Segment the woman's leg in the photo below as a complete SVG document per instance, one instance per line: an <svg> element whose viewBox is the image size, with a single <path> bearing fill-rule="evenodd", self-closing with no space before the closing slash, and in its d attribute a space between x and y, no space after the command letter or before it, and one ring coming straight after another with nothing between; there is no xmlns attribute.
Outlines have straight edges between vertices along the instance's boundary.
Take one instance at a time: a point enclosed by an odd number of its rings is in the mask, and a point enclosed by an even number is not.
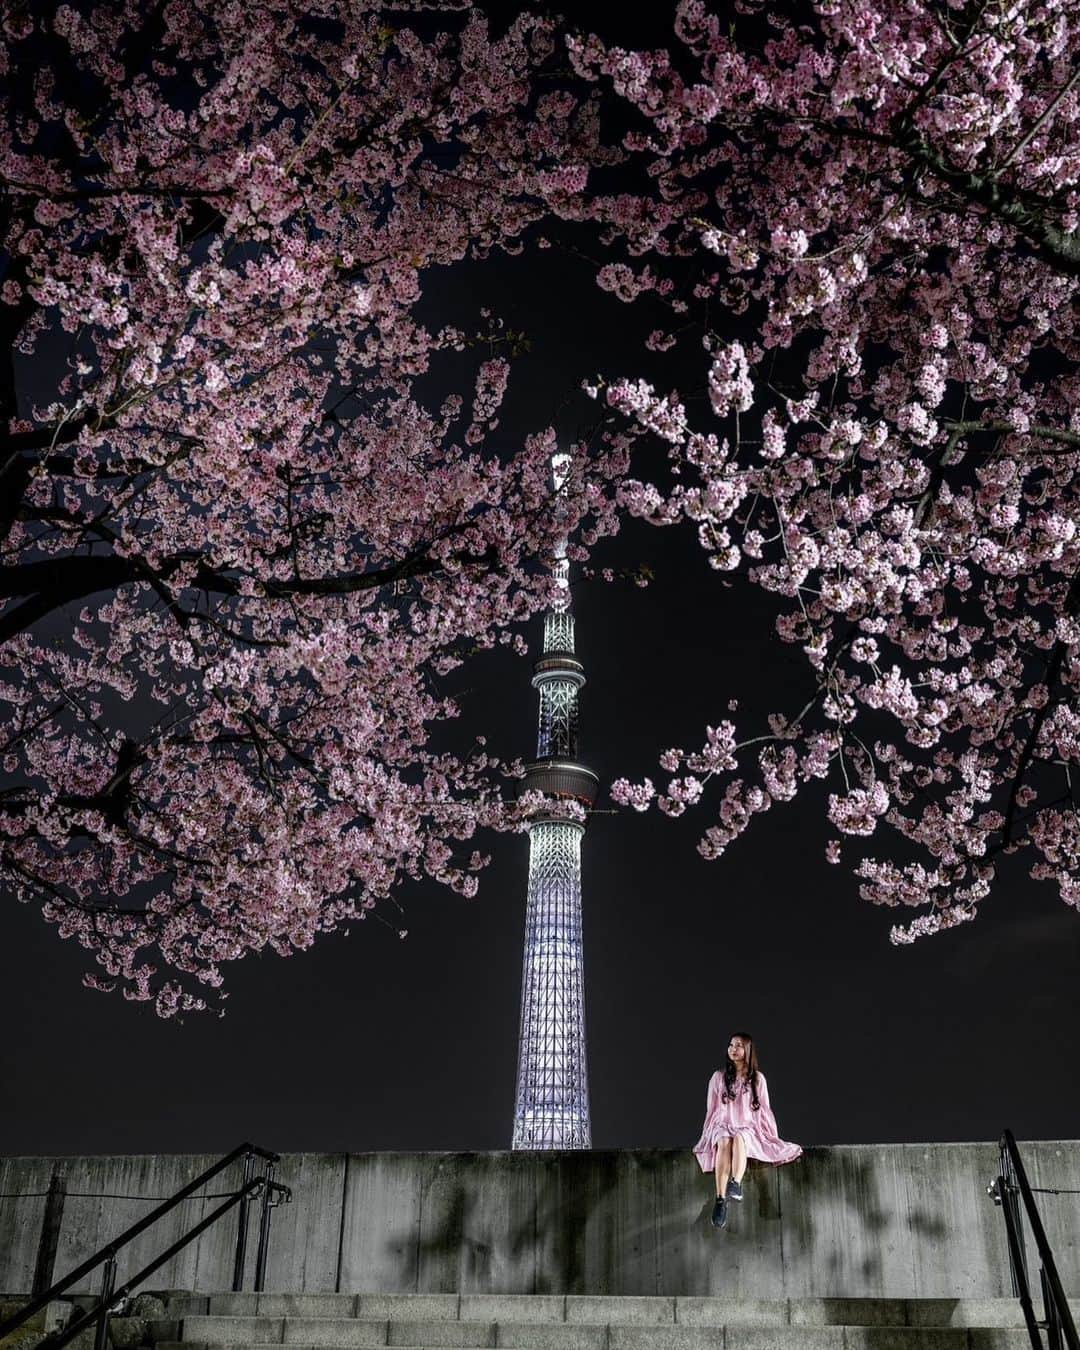
<svg viewBox="0 0 1080 1350"><path fill-rule="evenodd" d="M723 1138L718 1141L715 1168L716 1192L718 1196L725 1196L727 1184L732 1168L732 1138Z"/></svg>
<svg viewBox="0 0 1080 1350"><path fill-rule="evenodd" d="M747 1165L747 1152L745 1140L741 1137L737 1137L732 1141L731 1173L734 1180L741 1184Z"/></svg>

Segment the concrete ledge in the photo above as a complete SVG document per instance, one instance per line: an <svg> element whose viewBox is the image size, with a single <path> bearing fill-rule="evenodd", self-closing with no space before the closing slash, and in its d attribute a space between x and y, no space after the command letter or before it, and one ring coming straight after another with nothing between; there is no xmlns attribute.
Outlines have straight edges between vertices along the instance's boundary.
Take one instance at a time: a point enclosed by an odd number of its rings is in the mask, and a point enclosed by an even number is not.
<svg viewBox="0 0 1080 1350"><path fill-rule="evenodd" d="M784 1328L768 1331L728 1326L719 1333L714 1343L714 1350L921 1350L924 1343L915 1339L920 1333L912 1329L899 1329L900 1340L888 1336L886 1329L865 1329L872 1339L867 1341L860 1328L833 1328L808 1331ZM1026 1332L1017 1330L971 1329L971 1331L948 1333L953 1338L943 1345L933 1342L937 1350L1031 1350ZM271 1350L270 1346L249 1345L237 1346L210 1346L187 1342L163 1342L155 1350ZM315 1347L296 1347L296 1350L325 1350ZM425 1350L425 1347L408 1347L407 1350Z"/></svg>
<svg viewBox="0 0 1080 1350"><path fill-rule="evenodd" d="M566 1321L566 1297L561 1295L462 1295L458 1315L462 1321L487 1321L511 1324L520 1322L541 1323L562 1323ZM396 1304L391 1302L389 1316L397 1318Z"/></svg>
<svg viewBox="0 0 1080 1350"><path fill-rule="evenodd" d="M844 1328L815 1328L794 1330L790 1328L769 1328L752 1326L724 1327L723 1345L726 1350L844 1350Z"/></svg>
<svg viewBox="0 0 1080 1350"><path fill-rule="evenodd" d="M741 1302L815 1298L988 1299L1010 1293L1004 1223L985 1191L999 1164L996 1144L817 1147L789 1167L752 1166L726 1231L709 1227L712 1187L687 1149L631 1152L285 1155L276 1174L293 1189L293 1202L274 1211L267 1282L269 1293L291 1298L327 1293L343 1295L332 1315L380 1317L375 1304L351 1308L349 1299L399 1294L445 1300L415 1314L425 1322L459 1319L457 1297L539 1295L574 1299L613 1295L652 1299L723 1297ZM44 1211L35 1194L59 1174L67 1186L55 1274L70 1270L128 1226L150 1197L173 1192L215 1161L205 1156L0 1160L0 1190L16 1196L0 1202L0 1288L27 1289L32 1283ZM231 1215L184 1250L154 1278L174 1290L225 1289L231 1281L236 1228ZM1080 1236L1068 1198L1041 1194L1037 1199L1067 1292L1080 1297ZM1080 1142L1022 1143L1021 1150L1034 1187L1080 1189ZM195 1197L123 1250L117 1278L122 1282L203 1217L206 1201ZM328 1315L322 1304L245 1301L242 1296L215 1295L213 1313ZM627 1309L627 1325L667 1324L667 1312L645 1302ZM561 1321L586 1323L588 1304L567 1304ZM673 1314L688 1327L696 1323L689 1303ZM75 1294L96 1292L96 1272ZM249 1248L248 1280L254 1264L254 1241Z"/></svg>
<svg viewBox="0 0 1080 1350"><path fill-rule="evenodd" d="M973 1328L969 1332L968 1350L1031 1350L1031 1344L1026 1330Z"/></svg>
<svg viewBox="0 0 1080 1350"><path fill-rule="evenodd" d="M569 1295L566 1299L566 1320L570 1322L602 1323L651 1326L674 1324L676 1299L658 1297L626 1296L619 1298L608 1298L592 1295Z"/></svg>
<svg viewBox="0 0 1080 1350"><path fill-rule="evenodd" d="M435 1347L495 1347L496 1323L465 1323L444 1321L428 1323L418 1322L389 1323L388 1345Z"/></svg>
<svg viewBox="0 0 1080 1350"><path fill-rule="evenodd" d="M222 1344L227 1343L248 1344L252 1343L269 1344L282 1344L284 1320L251 1316L231 1316L197 1315L182 1319L179 1332L180 1340L204 1343Z"/></svg>
<svg viewBox="0 0 1080 1350"><path fill-rule="evenodd" d="M284 1344L302 1346L317 1345L327 1347L379 1347L388 1345L387 1322L350 1319L297 1317L286 1319L284 1323ZM436 1325L448 1326L457 1324L444 1323Z"/></svg>
<svg viewBox="0 0 1080 1350"><path fill-rule="evenodd" d="M286 1318L335 1317L346 1318L355 1316L357 1299L354 1294L285 1294L261 1293L257 1294L235 1294L219 1296L210 1300L210 1312L215 1313L225 1313L228 1309L221 1305L232 1300L251 1299L255 1305L251 1310L261 1317Z"/></svg>
<svg viewBox="0 0 1080 1350"><path fill-rule="evenodd" d="M968 1328L908 1324L908 1309L901 1303L880 1303L875 1307L824 1308L818 1316L789 1322L777 1308L774 1321L739 1319L692 1327L677 1324L644 1326L619 1323L577 1324L517 1321L505 1323L452 1322L367 1322L355 1319L291 1318L284 1322L284 1344L293 1347L317 1347L321 1350L360 1347L451 1347L455 1350L711 1350L737 1336L741 1343L789 1344L795 1341L809 1349L839 1344L850 1350L967 1350ZM184 1343L215 1347L238 1346L263 1347L283 1344L271 1337L276 1329L267 1318L194 1318L181 1332Z"/></svg>
<svg viewBox="0 0 1080 1350"><path fill-rule="evenodd" d="M495 1323L494 1330L494 1345L498 1347L514 1347L518 1350L606 1350L613 1330L604 1325L552 1325L532 1325L521 1322ZM465 1344L474 1344L470 1339Z"/></svg>
<svg viewBox="0 0 1080 1350"><path fill-rule="evenodd" d="M865 1326L844 1328L844 1350L968 1350L968 1331L960 1329Z"/></svg>
<svg viewBox="0 0 1080 1350"><path fill-rule="evenodd" d="M788 1301L755 1299L739 1300L723 1298L683 1297L675 1299L675 1316L678 1324L690 1327L701 1326L710 1327L721 1326L731 1322L762 1326L785 1325L789 1322Z"/></svg>
<svg viewBox="0 0 1080 1350"><path fill-rule="evenodd" d="M789 1324L799 1326L846 1325L905 1327L908 1323L906 1301L897 1299L845 1299L828 1298L808 1300L789 1300ZM946 1325L936 1322L932 1325Z"/></svg>
<svg viewBox="0 0 1080 1350"><path fill-rule="evenodd" d="M458 1294L388 1294L362 1293L357 1296L357 1316L370 1320L383 1319L409 1320L422 1322L459 1319L461 1298Z"/></svg>
<svg viewBox="0 0 1080 1350"><path fill-rule="evenodd" d="M616 1325L609 1328L608 1350L714 1350L719 1327L697 1327L681 1326L649 1327Z"/></svg>

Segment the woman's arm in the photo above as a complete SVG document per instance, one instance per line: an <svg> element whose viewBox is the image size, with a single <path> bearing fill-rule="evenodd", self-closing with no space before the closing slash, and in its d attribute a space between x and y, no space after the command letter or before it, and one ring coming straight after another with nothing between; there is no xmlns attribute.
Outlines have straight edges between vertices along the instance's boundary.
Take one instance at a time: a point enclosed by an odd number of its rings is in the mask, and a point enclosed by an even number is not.
<svg viewBox="0 0 1080 1350"><path fill-rule="evenodd" d="M719 1071L714 1071L709 1081L707 1092L706 1122L714 1111L718 1102L720 1093L720 1075Z"/></svg>
<svg viewBox="0 0 1080 1350"><path fill-rule="evenodd" d="M770 1103L767 1082L764 1074L759 1070L757 1074L757 1092L759 1104L761 1108L770 1109Z"/></svg>

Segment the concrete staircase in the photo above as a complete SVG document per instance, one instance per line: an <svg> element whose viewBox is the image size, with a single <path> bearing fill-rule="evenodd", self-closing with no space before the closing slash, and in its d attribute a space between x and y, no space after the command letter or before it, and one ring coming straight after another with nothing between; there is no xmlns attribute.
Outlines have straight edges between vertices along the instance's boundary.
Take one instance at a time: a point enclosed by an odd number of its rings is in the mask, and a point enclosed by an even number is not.
<svg viewBox="0 0 1080 1350"><path fill-rule="evenodd" d="M324 1350L370 1350L375 1347L409 1347L418 1350L941 1350L1031 1350L1016 1299L742 1298L571 1295L343 1294L228 1294L210 1295L173 1294L165 1299L165 1317L149 1322L114 1317L113 1344L120 1350L151 1344L158 1350L268 1350L285 1346Z"/></svg>

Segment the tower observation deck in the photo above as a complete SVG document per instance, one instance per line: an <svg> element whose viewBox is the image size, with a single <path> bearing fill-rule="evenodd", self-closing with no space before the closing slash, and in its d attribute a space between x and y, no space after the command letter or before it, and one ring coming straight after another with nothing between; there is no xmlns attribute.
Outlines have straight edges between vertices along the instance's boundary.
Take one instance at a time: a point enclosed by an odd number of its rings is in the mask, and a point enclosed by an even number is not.
<svg viewBox="0 0 1080 1350"><path fill-rule="evenodd" d="M591 1147L585 1036L580 856L585 825L539 809L528 822L529 860L517 1081L512 1147L516 1150L586 1149ZM552 798L578 801L588 809L597 798L598 776L578 761L578 700L586 675L575 655L574 619L570 604L569 567L564 544L558 549L554 573L558 591L552 607L544 616L542 653L534 665L533 686L539 693L539 721L536 759L527 766L523 788ZM567 456L554 456L552 463L556 492L564 480Z"/></svg>

